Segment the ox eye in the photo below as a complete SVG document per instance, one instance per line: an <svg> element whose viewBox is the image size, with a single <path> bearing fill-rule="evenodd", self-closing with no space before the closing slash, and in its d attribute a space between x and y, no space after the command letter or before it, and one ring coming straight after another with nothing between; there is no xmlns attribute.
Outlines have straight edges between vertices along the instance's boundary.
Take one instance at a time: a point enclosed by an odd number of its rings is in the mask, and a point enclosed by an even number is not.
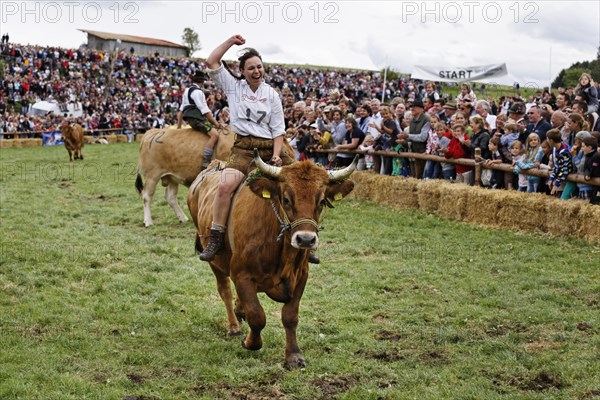
<svg viewBox="0 0 600 400"><path fill-rule="evenodd" d="M291 200L287 197L283 197L283 205L286 206L290 206L291 204Z"/></svg>

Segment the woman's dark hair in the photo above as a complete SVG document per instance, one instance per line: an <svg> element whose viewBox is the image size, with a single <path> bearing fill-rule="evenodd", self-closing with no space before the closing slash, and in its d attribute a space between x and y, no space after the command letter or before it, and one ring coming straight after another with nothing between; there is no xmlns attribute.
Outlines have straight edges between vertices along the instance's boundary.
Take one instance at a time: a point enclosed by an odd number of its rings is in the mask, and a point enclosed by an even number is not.
<svg viewBox="0 0 600 400"><path fill-rule="evenodd" d="M363 104L361 107L366 110L369 116L372 116L373 112L372 114L372 108L367 104Z"/></svg>
<svg viewBox="0 0 600 400"><path fill-rule="evenodd" d="M238 59L239 63L239 67L240 71L244 69L245 63L247 60L253 57L258 57L262 62L262 57L255 48L245 48L240 51L240 55ZM223 64L225 68L234 78L240 80L244 77L235 75L227 65L224 61Z"/></svg>
<svg viewBox="0 0 600 400"><path fill-rule="evenodd" d="M355 119L356 118L351 117L347 117L346 119L346 123L350 123L352 127L353 130L358 129L358 125Z"/></svg>

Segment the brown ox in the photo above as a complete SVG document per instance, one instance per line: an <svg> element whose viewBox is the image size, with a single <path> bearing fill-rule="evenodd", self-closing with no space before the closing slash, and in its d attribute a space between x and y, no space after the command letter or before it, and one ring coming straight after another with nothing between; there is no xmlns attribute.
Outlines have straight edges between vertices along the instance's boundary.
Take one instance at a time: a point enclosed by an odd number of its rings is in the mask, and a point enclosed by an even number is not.
<svg viewBox="0 0 600 400"><path fill-rule="evenodd" d="M83 155L81 154L81 150L84 144L84 134L83 127L78 124L65 124L60 127L65 146L68 152L70 161L73 161L73 155L75 160L79 159L83 160Z"/></svg>
<svg viewBox="0 0 600 400"><path fill-rule="evenodd" d="M177 199L178 185L182 184L189 187L201 170L204 144L209 140L209 136L189 128L182 129L153 129L144 134L140 147L140 153L138 165L138 172L135 184L136 188L142 197L144 205L144 223L146 227L152 225L151 208L152 198L159 180L165 188L165 199L180 220L185 223L188 219L179 206ZM215 159L226 160L229 156L230 150L233 144L234 136L228 128L222 131L218 142L215 148Z"/></svg>
<svg viewBox="0 0 600 400"><path fill-rule="evenodd" d="M227 315L227 331L229 335L240 334L240 321L246 319L251 330L242 342L244 349L257 350L262 347L261 330L266 326L266 318L257 296L257 292L264 292L273 300L284 303L281 315L286 334L285 367L289 369L305 366L305 362L296 340L299 304L308 278L308 252L318 247L318 222L323 208L335 200L339 200L352 191L354 182L346 180L356 167L357 159L346 169L329 173L311 161L298 162L285 167L275 167L267 165L258 157L255 149L255 161L262 175L250 175L247 185L243 183L234 198L229 217L225 248L209 264L217 280L217 290L225 304ZM212 218L212 204L220 179L225 179L214 161L195 181L188 192L188 206L197 228L196 249L200 250L207 244ZM237 294L234 310L229 278L233 281Z"/></svg>

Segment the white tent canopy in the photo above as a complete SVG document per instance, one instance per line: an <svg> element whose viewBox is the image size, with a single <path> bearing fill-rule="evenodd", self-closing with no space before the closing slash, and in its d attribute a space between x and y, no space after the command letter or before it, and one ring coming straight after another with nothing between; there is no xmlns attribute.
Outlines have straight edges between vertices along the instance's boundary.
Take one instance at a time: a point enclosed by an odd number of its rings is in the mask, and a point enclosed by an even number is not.
<svg viewBox="0 0 600 400"><path fill-rule="evenodd" d="M31 115L45 115L50 112L54 112L54 113L59 115L60 111L58 104L54 102L45 101L41 101L31 105L28 114Z"/></svg>
<svg viewBox="0 0 600 400"><path fill-rule="evenodd" d="M49 113L49 112L53 112L58 115L66 114L70 116L78 117L82 115L81 103L76 104L72 103L67 104L67 110L62 112L58 104L55 100L45 100L43 101L39 101L29 107L28 115L45 115Z"/></svg>

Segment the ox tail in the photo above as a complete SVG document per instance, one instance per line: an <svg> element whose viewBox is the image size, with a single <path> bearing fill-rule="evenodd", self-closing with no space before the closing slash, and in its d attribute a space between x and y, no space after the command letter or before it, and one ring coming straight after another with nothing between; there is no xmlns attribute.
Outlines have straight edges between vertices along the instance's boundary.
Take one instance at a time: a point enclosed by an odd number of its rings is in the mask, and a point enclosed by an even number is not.
<svg viewBox="0 0 600 400"><path fill-rule="evenodd" d="M136 179L135 183L135 187L137 190L139 194L141 194L144 188L142 177L139 170L139 164L138 166L138 170Z"/></svg>

